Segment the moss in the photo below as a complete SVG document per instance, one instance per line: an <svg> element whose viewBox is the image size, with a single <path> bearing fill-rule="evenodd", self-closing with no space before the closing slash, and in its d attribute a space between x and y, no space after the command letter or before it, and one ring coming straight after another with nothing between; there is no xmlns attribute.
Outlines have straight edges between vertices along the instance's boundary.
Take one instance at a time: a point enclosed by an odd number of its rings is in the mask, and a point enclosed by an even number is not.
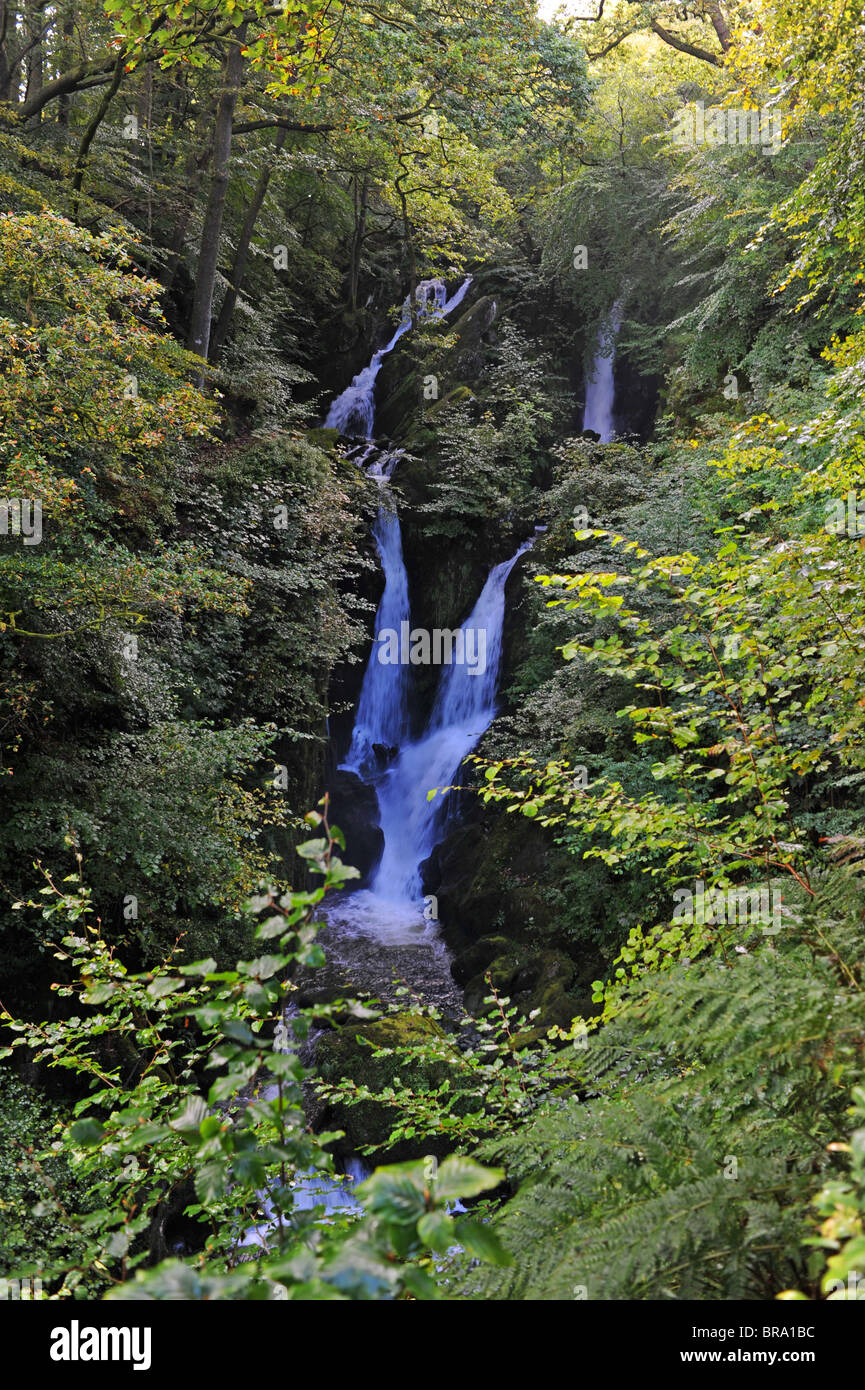
<svg viewBox="0 0 865 1390"><path fill-rule="evenodd" d="M306 431L306 439L315 446L329 452L333 449L339 438L339 431L331 428L317 427Z"/></svg>
<svg viewBox="0 0 865 1390"><path fill-rule="evenodd" d="M333 1083L349 1080L378 1093L399 1079L399 1084L422 1090L441 1083L447 1073L444 1063L420 1060L409 1063L401 1055L376 1056L369 1043L381 1048L395 1049L444 1037L443 1031L434 1020L409 1013L399 1013L370 1023L326 1033L318 1042L316 1052L316 1070L323 1080ZM345 1130L345 1139L335 1146L340 1152L355 1153L385 1140L397 1118L397 1110L384 1102L365 1100L355 1105L332 1104L317 1121L319 1126ZM389 1159L395 1161L437 1151L426 1139L419 1144L401 1143L388 1151Z"/></svg>
<svg viewBox="0 0 865 1390"><path fill-rule="evenodd" d="M567 1028L574 1017L591 1010L591 999L586 997L577 967L563 952L552 950L536 950L506 942L507 949L490 960L488 964L467 982L464 1000L469 1011L478 1014L484 1011L483 1001L490 993L490 984L498 994L508 997L524 1018L537 1010L536 1029L544 1030L555 1024ZM504 938L484 938L464 955L476 955L480 947L489 950L491 943L500 942ZM457 963L465 968L464 956Z"/></svg>

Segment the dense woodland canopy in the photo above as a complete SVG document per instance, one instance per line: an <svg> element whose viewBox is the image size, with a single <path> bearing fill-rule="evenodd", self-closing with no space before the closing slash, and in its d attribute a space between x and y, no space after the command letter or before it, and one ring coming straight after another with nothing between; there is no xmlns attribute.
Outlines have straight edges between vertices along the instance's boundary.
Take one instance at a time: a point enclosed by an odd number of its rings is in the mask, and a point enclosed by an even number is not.
<svg viewBox="0 0 865 1390"><path fill-rule="evenodd" d="M540 18L530 0L167 0L0 0L0 733L0 1018L0 1275L38 1275L57 1298L749 1300L855 1298L865 1274L865 1103L863 1011L865 826L865 574L865 27L857 0L592 0ZM335 790L382 585L370 529L381 494L326 419L328 405L392 333L407 296L414 323L381 368L375 433L403 451L392 478L417 622L457 628L492 568L543 525L509 582L499 714L462 770L451 817L425 870L467 1014L455 1022L410 979L398 992L317 988L319 904L357 875L355 845ZM589 365L616 304L616 437L604 443L581 429ZM361 1153L374 1172L357 1190L361 1206L323 1216L298 1200L298 1176ZM420 317L414 291L433 276L453 290L470 274L468 296L446 323Z"/></svg>

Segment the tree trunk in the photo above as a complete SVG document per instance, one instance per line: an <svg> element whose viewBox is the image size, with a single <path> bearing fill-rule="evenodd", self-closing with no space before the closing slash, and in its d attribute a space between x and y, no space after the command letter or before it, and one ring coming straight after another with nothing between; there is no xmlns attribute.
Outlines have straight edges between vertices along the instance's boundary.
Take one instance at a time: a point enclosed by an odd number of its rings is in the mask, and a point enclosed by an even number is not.
<svg viewBox="0 0 865 1390"><path fill-rule="evenodd" d="M68 9L62 23L62 29L63 41L61 49L61 53L65 62L71 52L74 35L74 13ZM63 129L68 129L71 106L71 94L63 92L59 98L58 111L58 124Z"/></svg>
<svg viewBox="0 0 865 1390"><path fill-rule="evenodd" d="M19 49L17 33L17 7L8 0L0 0L0 101L17 103L19 96L17 88L19 60Z"/></svg>
<svg viewBox="0 0 865 1390"><path fill-rule="evenodd" d="M349 273L349 305L352 312L356 311L360 263L366 231L369 185L369 173L365 171L358 201L356 195L355 227L351 250Z"/></svg>
<svg viewBox="0 0 865 1390"><path fill-rule="evenodd" d="M84 61L77 64L72 68L43 84L38 93L27 97L17 113L18 117L25 121L38 114L51 102L77 91L85 84L89 87L110 83L115 68L116 56L93 63Z"/></svg>
<svg viewBox="0 0 865 1390"><path fill-rule="evenodd" d="M229 332L238 296L244 282L252 236L267 192L274 166L274 162L268 162L261 170L237 245L225 297L213 333L209 360L217 362ZM287 131L278 128L276 137L274 153L278 155L284 145Z"/></svg>
<svg viewBox="0 0 865 1390"><path fill-rule="evenodd" d="M212 139L212 120L209 113L203 120L205 127L204 137L200 136L201 121L197 122L190 141L193 146L186 158L183 189L185 196L176 215L171 236L168 240L166 262L159 277L160 283L166 292L172 289L177 271L183 254L187 231L204 171L211 161L213 148ZM180 129L179 119L175 128Z"/></svg>
<svg viewBox="0 0 865 1390"><path fill-rule="evenodd" d="M228 186L233 120L243 68L242 46L245 30L244 25L239 28L231 45L225 67L224 80L217 107L213 149L213 171L201 238L194 298L186 346L200 357L207 359L210 337L212 308L221 232Z"/></svg>
<svg viewBox="0 0 865 1390"><path fill-rule="evenodd" d="M90 147L120 85L124 74L124 59L121 53L116 61L114 74L110 85L104 94L84 133L76 158L72 182L72 220L78 222L79 197Z"/></svg>
<svg viewBox="0 0 865 1390"><path fill-rule="evenodd" d="M26 63L27 78L26 99L37 98L42 91L44 74L42 32L44 22L43 5L37 0L26 7L26 40L29 50ZM41 109L35 117L38 124L41 120Z"/></svg>
<svg viewBox="0 0 865 1390"><path fill-rule="evenodd" d="M720 0L709 0L706 10L722 49L726 53L731 45L731 36L729 26L721 7Z"/></svg>

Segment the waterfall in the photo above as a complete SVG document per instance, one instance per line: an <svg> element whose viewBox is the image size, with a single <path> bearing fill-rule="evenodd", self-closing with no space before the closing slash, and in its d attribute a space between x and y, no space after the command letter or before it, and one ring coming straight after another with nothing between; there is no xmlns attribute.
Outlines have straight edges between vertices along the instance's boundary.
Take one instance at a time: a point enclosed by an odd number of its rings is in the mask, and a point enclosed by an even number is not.
<svg viewBox="0 0 865 1390"><path fill-rule="evenodd" d="M400 321L390 341L375 353L367 366L355 376L352 382L331 404L324 427L336 429L343 435L356 435L366 439L372 439L374 419L374 393L376 380L384 359L412 324L411 294L403 302ZM444 282L437 278L419 282L415 293L419 318L434 319L443 318L462 301L472 281L470 275L448 301Z"/></svg>
<svg viewBox="0 0 865 1390"><path fill-rule="evenodd" d="M502 644L506 582L518 558L527 550L531 542L525 542L509 560L494 566L472 611L461 630L464 635L463 650L468 650L468 633L483 634L485 669L474 674L468 663L452 664L443 670L427 731L418 741L406 745L377 788L381 825L386 845L372 885L372 892L397 903L417 901L421 893L420 864L433 850L445 807L442 799L428 800L429 789L450 785L464 758L474 748L494 717Z"/></svg>
<svg viewBox="0 0 865 1390"><path fill-rule="evenodd" d="M401 745L408 731L408 666L387 666L378 661L379 649L375 641L363 679L350 750L343 767L367 779L375 771L378 759L375 748L394 749ZM385 586L375 618L375 634L387 629L401 631L401 624L410 617L407 576L403 556L400 525L396 512L381 507L372 529L385 578ZM381 478L387 475L380 473L375 475Z"/></svg>
<svg viewBox="0 0 865 1390"><path fill-rule="evenodd" d="M343 768L367 779L374 774L381 755L400 747L408 731L408 671L405 666L389 667L378 661L379 650L375 641L363 680L352 740ZM386 583L375 618L375 636L385 629L399 631L410 616L408 586L402 550L401 528L395 510L382 504L372 529ZM360 424L364 439L371 440L374 422L374 384L383 360L412 324L411 295L403 303L400 323L389 343L375 353L370 363L331 405L325 425L350 435L353 424ZM468 276L449 300L444 282L439 279L423 280L416 288L416 300L421 318L443 318L462 302L473 278ZM360 467L372 456L366 473L384 487L403 451L378 452L371 444L356 461Z"/></svg>
<svg viewBox="0 0 865 1390"><path fill-rule="evenodd" d="M385 581L375 620L373 648L364 674L350 748L342 767L375 788L384 840L383 855L370 889L357 891L330 907L328 918L342 934L369 933L392 944L415 943L426 926L419 910L421 890L420 866L440 837L448 799L428 799L430 789L451 785L465 756L474 748L495 715L505 609L505 585L514 565L532 542L525 542L510 559L494 566L469 617L459 630L439 635L450 643L438 652L444 663L427 729L419 739L410 740L409 701L410 664L406 660L384 663L379 639L384 632L410 633L410 605L399 520L393 506L381 505L372 529ZM375 381L384 358L412 324L410 296L404 301L400 323L390 341L332 404L325 425L373 440ZM461 304L472 281L469 277L449 299L441 280L424 281L416 290L423 317L443 319ZM356 449L355 460L384 489L401 451L383 453L370 443Z"/></svg>
<svg viewBox="0 0 865 1390"><path fill-rule="evenodd" d="M598 433L601 442L607 442L615 436L613 417L615 340L621 324L622 314L622 301L617 301L612 308L609 318L599 329L594 357L586 382L585 403L582 427Z"/></svg>
<svg viewBox="0 0 865 1390"><path fill-rule="evenodd" d="M447 299L443 305L441 311L442 317L447 317L457 307L461 304L472 282L472 277L470 276L465 279L463 283L450 299Z"/></svg>

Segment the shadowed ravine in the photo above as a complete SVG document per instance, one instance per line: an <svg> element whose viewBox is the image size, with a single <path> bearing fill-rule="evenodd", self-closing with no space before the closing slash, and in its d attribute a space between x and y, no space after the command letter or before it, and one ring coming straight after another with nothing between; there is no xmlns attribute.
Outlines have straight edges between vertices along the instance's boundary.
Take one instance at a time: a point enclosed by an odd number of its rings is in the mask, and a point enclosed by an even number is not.
<svg viewBox="0 0 865 1390"><path fill-rule="evenodd" d="M326 425L367 441L356 460L378 483L383 496L372 530L385 582L375 619L373 641L361 688L349 749L341 766L374 790L385 847L366 887L340 895L327 903L322 941L328 958L328 984L347 983L369 995L388 996L395 972L428 1001L452 1013L459 999L431 900L424 897L421 867L443 835L449 795L428 796L431 791L458 783L460 766L494 719L500 676L507 582L519 558L531 547L526 539L511 557L493 566L473 608L461 627L467 644L471 634L483 634L484 664L473 672L467 662L442 665L431 711L420 737L410 737L411 664L381 662L380 634L411 624L411 607L400 520L388 486L402 452L373 442L375 422L375 384L383 360L413 323L408 299L395 334L328 409ZM587 388L584 425L609 438L613 431L613 347L622 312L616 304L609 325L600 333ZM417 289L419 315L443 318L461 303L472 282L468 278L449 299L442 281L424 281Z"/></svg>
<svg viewBox="0 0 865 1390"><path fill-rule="evenodd" d="M399 518L388 486L401 454L370 443L357 460L382 489L382 501L372 530L384 578L384 588L375 619L373 641L361 688L350 746L342 767L358 775L375 792L385 849L368 886L329 901L324 912L327 924L321 938L329 961L325 971L335 983L341 977L365 992L387 996L395 971L430 1002L453 1012L459 993L451 978L447 952L422 887L421 866L436 845L447 809L448 796L427 797L430 790L453 785L466 754L471 752L495 716L501 661L506 583L519 557L529 548L528 540L507 560L494 566L460 633L468 652L481 636L483 662L443 664L427 726L418 738L410 738L409 706L413 668L408 662L383 663L379 635L411 624L410 598ZM374 389L382 359L412 325L408 300L395 335L329 408L326 425L373 440L375 417ZM424 282L417 290L420 315L444 317L460 304L471 282L467 279L449 300L441 281ZM396 750L384 758L382 750Z"/></svg>

